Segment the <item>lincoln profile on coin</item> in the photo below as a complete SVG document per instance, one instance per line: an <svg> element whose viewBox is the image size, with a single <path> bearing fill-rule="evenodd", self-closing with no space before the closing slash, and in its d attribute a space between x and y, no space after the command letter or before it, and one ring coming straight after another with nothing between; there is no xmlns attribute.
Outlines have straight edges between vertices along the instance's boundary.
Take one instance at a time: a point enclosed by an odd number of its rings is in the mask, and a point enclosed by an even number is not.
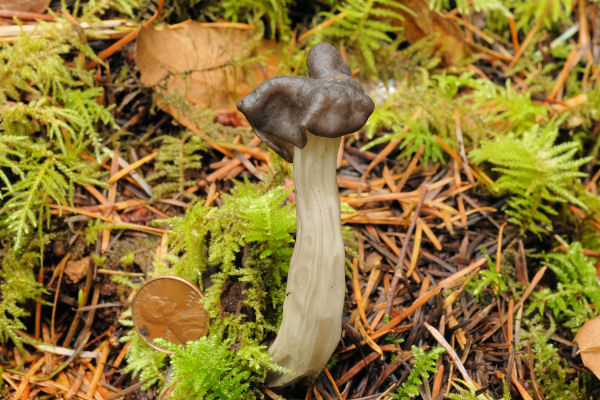
<svg viewBox="0 0 600 400"><path fill-rule="evenodd" d="M164 327L165 331L164 338L174 343L181 344L185 344L191 338L197 338L203 335L207 329L207 320L205 312L202 308L195 307L182 309L181 305L167 297L163 297L149 293L141 293L142 298L139 300L146 306L140 309L140 314L144 321L148 323Z"/></svg>

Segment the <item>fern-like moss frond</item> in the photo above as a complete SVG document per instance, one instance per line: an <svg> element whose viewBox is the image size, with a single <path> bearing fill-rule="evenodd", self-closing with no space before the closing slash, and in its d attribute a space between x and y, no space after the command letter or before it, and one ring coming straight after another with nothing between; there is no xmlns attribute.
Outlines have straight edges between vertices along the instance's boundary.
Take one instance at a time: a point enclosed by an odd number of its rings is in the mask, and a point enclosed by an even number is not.
<svg viewBox="0 0 600 400"><path fill-rule="evenodd" d="M160 385L164 382L165 378L164 374L162 370L166 360L166 354L157 351L146 344L133 328L133 322L130 320L122 320L120 323L131 328L129 332L121 338L121 342L130 343L126 353L127 365L124 370L124 373L130 373L133 377L137 377L143 384L142 389L147 389L154 385Z"/></svg>
<svg viewBox="0 0 600 400"><path fill-rule="evenodd" d="M448 399L453 400L497 400L485 394L481 394L477 388L459 379L455 379L455 380L452 384L454 388L457 392L448 394ZM504 377L502 377L503 392L503 396L500 400L511 400L510 389Z"/></svg>
<svg viewBox="0 0 600 400"><path fill-rule="evenodd" d="M170 397L175 400L192 399L221 400L257 399L261 396L253 384L262 383L269 370L281 371L281 367L272 363L265 346L256 345L244 347L238 351L231 348L233 344L230 340L222 340L218 335L210 335L187 343L186 347L169 343L163 340L158 340L162 346L174 352L170 359L173 370L173 382L174 389Z"/></svg>
<svg viewBox="0 0 600 400"><path fill-rule="evenodd" d="M283 282L292 252L292 233L296 226L293 208L283 205L289 192L279 186L264 192L259 186L247 182L236 184L231 193L223 197L223 205L219 207L206 207L201 201L190 207L185 216L162 221L171 226L170 237L170 250L166 264L157 264L158 271L173 273L187 278L201 285L204 275L210 276L210 285L205 288L204 306L215 321L211 329L219 329L219 325L227 323L222 315L221 300L223 285L232 280L243 284L244 304L252 310L253 318L242 323L230 319L228 331L236 341L249 342L262 339L266 331L275 331L284 297Z"/></svg>
<svg viewBox="0 0 600 400"><path fill-rule="evenodd" d="M3 253L0 249L0 281L2 285L0 289L0 344L10 340L20 349L22 349L23 338L17 334L17 330L22 330L26 328L20 319L30 314L20 306L25 301L36 297L43 292L43 288L37 283L33 273L33 267L39 263L39 253L35 252L29 252L18 254L10 249L7 253Z"/></svg>
<svg viewBox="0 0 600 400"><path fill-rule="evenodd" d="M583 400L589 398L580 389L580 379L578 373L573 374L566 361L559 353L557 348L553 344L550 337L555 333L556 327L552 324L547 330L541 323L539 317L523 319L525 329L522 333L521 346L523 348L528 345L531 347L531 353L535 355L534 371L536 382L541 391L543 396L548 399L572 399Z"/></svg>
<svg viewBox="0 0 600 400"><path fill-rule="evenodd" d="M411 349L413 356L413 366L411 372L404 382L400 385L397 390L389 395L394 399L401 400L408 400L417 396L419 396L419 388L423 383L423 379L427 379L431 374L437 371L435 367L437 359L444 353L444 349L441 347L435 347L427 351L419 347L413 345Z"/></svg>
<svg viewBox="0 0 600 400"><path fill-rule="evenodd" d="M136 17L134 11L150 1L148 0L88 0L81 8L81 15L79 15L79 2L76 2L76 6L73 10L73 15L80 18L83 21L92 21L97 19L101 15L111 9L132 18Z"/></svg>
<svg viewBox="0 0 600 400"><path fill-rule="evenodd" d="M290 21L288 15L288 8L293 2L293 0L225 0L220 2L223 9L223 13L226 19L235 22L242 20L244 22L252 22L264 17L267 22L271 37L274 37L277 32L281 41L288 41L291 35ZM249 19L244 21L244 16Z"/></svg>
<svg viewBox="0 0 600 400"><path fill-rule="evenodd" d="M80 152L91 152L99 155L100 134L97 130L102 126L117 127L109 110L97 103L96 98L102 94L102 89L93 87L94 83L92 74L74 63L68 66L65 59L74 51L93 55L93 51L80 41L79 37L67 21L59 18L58 23L44 25L49 38L35 38L30 34L22 34L14 44L1 44L0 52L0 113L3 117L0 123L0 177L6 184L0 195L6 200L0 208L0 221L13 235L13 245L17 248L21 247L23 237L36 227L43 212L46 218L49 201L65 205L69 203L75 184L86 185L90 184L101 185L91 163L81 157Z"/></svg>
<svg viewBox="0 0 600 400"><path fill-rule="evenodd" d="M21 33L15 43L0 43L0 162L0 235L5 252L0 251L3 266L0 275L0 342L11 340L20 347L22 340L15 332L23 327L19 319L28 313L18 305L39 294L39 286L33 276L33 269L38 263L44 241L42 223L49 221L51 203L70 205L77 185L104 185L97 179L100 175L98 164L87 160L81 154L92 153L99 157L101 137L104 128L116 128L110 109L98 103L97 98L103 94L102 88L96 88L93 73L83 68L76 55L81 55L97 60L95 53L84 41L72 24L56 14L54 23L37 22L37 27L45 33L41 38L39 32Z"/></svg>
<svg viewBox="0 0 600 400"><path fill-rule="evenodd" d="M446 10L452 8L457 8L461 13L468 14L471 12L482 12L494 10L499 10L508 13L508 10L501 0L457 0L454 2L447 0L429 0L430 7L439 10Z"/></svg>
<svg viewBox="0 0 600 400"><path fill-rule="evenodd" d="M167 194L182 193L189 187L196 183L189 175L192 170L196 170L202 167L201 161L202 157L200 152L206 148L205 143L202 137L190 131L185 130L177 136L164 135L157 138L161 143L155 165L155 172L146 178L149 181L161 180L161 182L153 186L153 193L159 197Z"/></svg>
<svg viewBox="0 0 600 400"><path fill-rule="evenodd" d="M546 306L551 309L557 321L567 328L575 332L587 321L597 315L600 310L600 286L597 281L595 268L593 261L583 255L581 243L575 242L570 245L566 253L549 253L544 256L543 264L553 271L557 279L556 288L543 288L534 294L535 301L529 306L529 311L537 310L542 314Z"/></svg>
<svg viewBox="0 0 600 400"><path fill-rule="evenodd" d="M379 51L384 44L390 44L394 41L390 33L396 33L400 31L398 24L394 25L391 21L404 19L400 11L411 12L402 2L394 0L349 0L338 4L334 12L326 12L322 14L324 18L336 21L333 25L321 30L312 38L316 42L324 40L338 40L343 39L346 44L354 48L355 54L359 53L372 73L377 74L378 70L375 59L375 53Z"/></svg>
<svg viewBox="0 0 600 400"><path fill-rule="evenodd" d="M512 195L508 200L506 213L510 216L510 221L520 226L522 231L528 230L539 235L552 229L552 222L548 216L558 214L550 205L555 202L575 204L585 209L585 204L577 198L571 183L574 179L586 175L578 169L590 160L589 158L574 158L579 146L576 142L567 142L555 145L559 130L551 124L544 129L535 126L521 135L511 134L497 137L493 140L482 142L481 147L470 152L470 156L475 163L487 162L496 166L492 169L500 175L491 188L501 193L508 193Z"/></svg>

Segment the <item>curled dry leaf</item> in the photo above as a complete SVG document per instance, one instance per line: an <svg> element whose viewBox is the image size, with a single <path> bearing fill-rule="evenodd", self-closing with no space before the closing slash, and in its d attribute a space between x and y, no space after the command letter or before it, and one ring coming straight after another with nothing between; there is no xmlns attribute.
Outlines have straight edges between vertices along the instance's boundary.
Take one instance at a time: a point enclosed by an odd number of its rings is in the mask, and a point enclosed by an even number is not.
<svg viewBox="0 0 600 400"><path fill-rule="evenodd" d="M578 344L580 355L584 365L600 379L600 316L597 316L584 324L575 337L574 341Z"/></svg>
<svg viewBox="0 0 600 400"><path fill-rule="evenodd" d="M70 282L75 283L79 282L86 275L88 270L90 267L90 257L88 256L81 259L77 260L68 261L64 271L65 275L67 276Z"/></svg>
<svg viewBox="0 0 600 400"><path fill-rule="evenodd" d="M141 74L141 80L143 84L154 88L159 106L189 128L194 130L193 105L208 106L217 112L228 112L234 110L236 102L264 80L274 75L277 63L277 57L274 44L260 40L261 35L248 24L220 22L216 23L203 23L187 21L178 25L157 27L145 27L141 29L136 46L136 62ZM266 55L260 62L254 58L258 54Z"/></svg>
<svg viewBox="0 0 600 400"><path fill-rule="evenodd" d="M411 44L429 35L438 35L437 41L437 45L440 51L443 62L447 65L453 65L465 58L468 54L468 49L465 43L462 32L455 23L438 12L430 9L428 1L424 0L402 0L401 2L414 13L409 13L402 10L398 10L403 16L405 20L396 22L404 25L405 35L407 39Z"/></svg>
<svg viewBox="0 0 600 400"><path fill-rule="evenodd" d="M383 259L382 255L381 254L377 252L373 252L368 255L366 261L363 266L362 264L361 267L361 271L364 273L369 273L375 268L379 268Z"/></svg>
<svg viewBox="0 0 600 400"><path fill-rule="evenodd" d="M42 13L46 10L50 3L50 0L2 0L0 3L0 10L7 10L16 11L31 12Z"/></svg>

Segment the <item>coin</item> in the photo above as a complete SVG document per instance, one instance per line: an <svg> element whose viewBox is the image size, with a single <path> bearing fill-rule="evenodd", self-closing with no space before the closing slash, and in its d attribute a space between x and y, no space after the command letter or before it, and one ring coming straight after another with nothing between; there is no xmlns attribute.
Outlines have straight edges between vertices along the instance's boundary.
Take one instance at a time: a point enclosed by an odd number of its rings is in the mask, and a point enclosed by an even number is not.
<svg viewBox="0 0 600 400"><path fill-rule="evenodd" d="M200 290L190 282L178 276L169 276L165 275L148 280L138 291L134 297L131 305L134 327L143 340L154 349L167 353L172 353L152 343L155 338L162 338L176 344L184 345L189 341L198 339L207 333L209 316L199 301L203 296Z"/></svg>

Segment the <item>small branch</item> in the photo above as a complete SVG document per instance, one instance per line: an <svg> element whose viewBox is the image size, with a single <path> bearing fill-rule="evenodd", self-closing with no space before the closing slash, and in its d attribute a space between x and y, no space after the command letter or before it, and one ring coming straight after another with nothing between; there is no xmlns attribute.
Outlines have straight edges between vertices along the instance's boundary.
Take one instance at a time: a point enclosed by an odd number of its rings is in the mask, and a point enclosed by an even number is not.
<svg viewBox="0 0 600 400"><path fill-rule="evenodd" d="M158 152L154 152L150 154L135 162L120 170L115 174L111 176L107 183L108 184L112 184L116 182L137 168L155 158L158 154Z"/></svg>
<svg viewBox="0 0 600 400"><path fill-rule="evenodd" d="M162 11L164 2L164 0L159 0L158 8L151 18L147 21L140 27L130 32L122 38L110 46L106 49L102 51L97 55L98 59L102 60L110 56L125 47L129 43L136 39L140 32L143 27L146 27L151 25ZM94 60L87 64L86 68L91 69L97 66L100 62Z"/></svg>
<svg viewBox="0 0 600 400"><path fill-rule="evenodd" d="M469 377L469 376L463 364L455 351L438 330L426 322L425 321L424 325L432 335L438 342L446 351L453 361L455 366L459 371L463 377L464 381L469 385L476 388L480 387Z"/></svg>
<svg viewBox="0 0 600 400"><path fill-rule="evenodd" d="M519 52L520 46L518 39L518 36L516 28L514 19L513 17L509 17L509 27L515 53Z"/></svg>
<svg viewBox="0 0 600 400"><path fill-rule="evenodd" d="M55 19L51 15L32 12L23 11L7 10L0 10L0 17L5 18L13 18L15 17L22 20L42 20L51 22Z"/></svg>
<svg viewBox="0 0 600 400"><path fill-rule="evenodd" d="M518 310L521 306L522 307L525 301L539 282L543 276L548 267L544 266L536 273L530 284L524 293L519 301L515 304L514 309L514 310Z"/></svg>
<svg viewBox="0 0 600 400"><path fill-rule="evenodd" d="M427 186L422 186L421 194L412 216L411 221L404 240L400 255L390 287L387 297L387 304L385 313L389 315L392 305L394 295L398 285L402 269L408 248L408 244L415 228L416 224L427 190Z"/></svg>
<svg viewBox="0 0 600 400"><path fill-rule="evenodd" d="M338 21L345 18L348 14L346 12L342 12L331 18L325 21L313 28L304 33L299 37L298 38L298 42L300 42L306 39L311 36L315 33L320 30L328 27L334 24Z"/></svg>
<svg viewBox="0 0 600 400"><path fill-rule="evenodd" d="M560 90L564 85L569 74L574 66L578 63L581 58L583 54L581 44L572 49L568 56L563 68L556 81L555 85L550 93L547 98L546 101L550 102L555 99L557 95Z"/></svg>
<svg viewBox="0 0 600 400"><path fill-rule="evenodd" d="M536 22L534 26L525 39L519 48L513 59L509 65L506 72L508 73L516 64L519 60L528 46L539 29L540 28L545 17L549 11L552 5L553 1L549 0L549 2Z"/></svg>

